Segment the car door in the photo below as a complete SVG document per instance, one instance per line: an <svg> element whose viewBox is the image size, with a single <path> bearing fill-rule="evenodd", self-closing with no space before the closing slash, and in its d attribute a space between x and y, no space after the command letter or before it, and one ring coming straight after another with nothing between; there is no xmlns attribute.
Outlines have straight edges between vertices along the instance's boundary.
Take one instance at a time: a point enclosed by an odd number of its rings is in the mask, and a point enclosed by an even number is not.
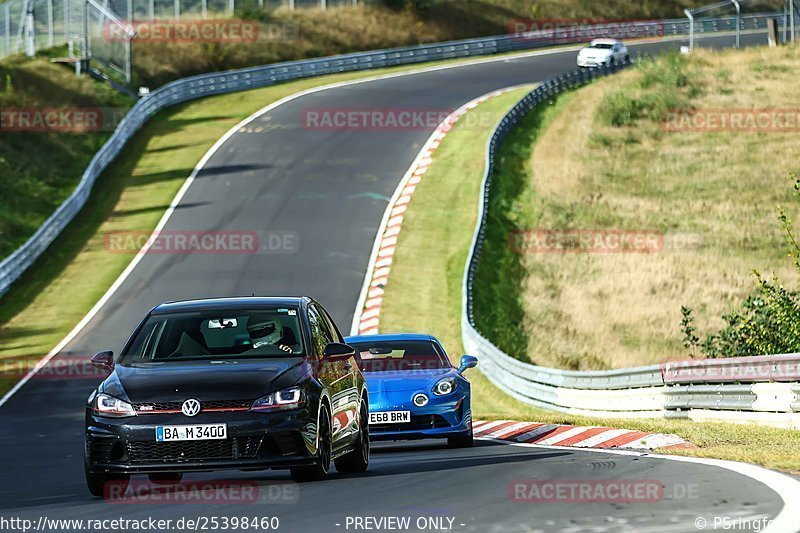
<svg viewBox="0 0 800 533"><path fill-rule="evenodd" d="M334 389L336 385L337 373L333 365L324 361L323 356L324 349L329 340L326 336L323 326L324 321L318 310L314 306L310 305L307 309L307 316L311 337L311 345L312 356L316 369L317 376L319 380L331 396L334 394Z"/></svg>
<svg viewBox="0 0 800 533"><path fill-rule="evenodd" d="M346 425L343 429L344 434L349 435L357 435L358 431L357 416L360 405L358 371L358 366L355 356L349 359L341 362L341 370L343 373L343 397L339 400L345 411L346 421ZM344 338L327 311L320 306L320 310L325 319L334 341L340 343L345 343Z"/></svg>
<svg viewBox="0 0 800 533"><path fill-rule="evenodd" d="M334 341L334 337L324 315L317 305L311 304L308 308L308 315L315 351L319 359L319 373L320 379L325 385L329 392L332 406L332 418L331 422L333 447L335 449L342 446L342 439L346 438L349 434L346 430L348 423L348 414L347 400L349 392L348 380L349 372L345 367L345 362L341 361L332 362L324 359L323 354L325 346L329 343Z"/></svg>

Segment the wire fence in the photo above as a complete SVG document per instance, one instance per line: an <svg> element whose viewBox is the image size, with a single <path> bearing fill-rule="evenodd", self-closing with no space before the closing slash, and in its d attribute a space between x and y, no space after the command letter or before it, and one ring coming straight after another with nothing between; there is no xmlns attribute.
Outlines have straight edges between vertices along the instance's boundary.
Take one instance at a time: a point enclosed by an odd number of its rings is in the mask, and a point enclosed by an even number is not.
<svg viewBox="0 0 800 533"><path fill-rule="evenodd" d="M239 10L245 8L272 9L325 9L358 4L361 0L9 0L0 4L0 59L13 54L26 53L28 47L38 50L67 45L73 58L79 58L87 31L92 45L99 47L98 51L93 50L93 56L111 56L116 67L124 47L120 42L110 44L101 42L99 32L106 31L109 24L114 25L113 19L123 21L200 18L231 18ZM120 45L116 51L108 51L101 47L111 48L111 44ZM91 39L93 31L95 39Z"/></svg>

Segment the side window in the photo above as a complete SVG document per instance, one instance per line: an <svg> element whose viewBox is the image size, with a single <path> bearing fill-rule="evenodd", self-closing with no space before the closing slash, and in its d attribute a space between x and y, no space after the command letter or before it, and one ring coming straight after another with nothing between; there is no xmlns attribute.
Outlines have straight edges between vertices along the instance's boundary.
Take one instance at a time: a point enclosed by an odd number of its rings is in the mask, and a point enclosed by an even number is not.
<svg viewBox="0 0 800 533"><path fill-rule="evenodd" d="M308 316L311 332L314 351L317 356L322 356L325 346L331 341L332 337L324 318L320 314L315 306L309 306L308 311Z"/></svg>
<svg viewBox="0 0 800 533"><path fill-rule="evenodd" d="M344 339L333 321L330 316L324 308L320 308L321 312L325 316L329 331L330 331L331 335L332 342L344 343Z"/></svg>

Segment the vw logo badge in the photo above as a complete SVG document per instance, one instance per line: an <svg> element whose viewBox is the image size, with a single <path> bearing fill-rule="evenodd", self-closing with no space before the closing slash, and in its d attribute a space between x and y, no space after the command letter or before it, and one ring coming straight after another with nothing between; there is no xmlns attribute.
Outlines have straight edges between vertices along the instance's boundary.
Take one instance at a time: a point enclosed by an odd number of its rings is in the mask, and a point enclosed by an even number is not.
<svg viewBox="0 0 800 533"><path fill-rule="evenodd" d="M181 410L184 415L191 417L195 416L200 413L201 409L201 404L199 400L195 399L187 399L182 405Z"/></svg>

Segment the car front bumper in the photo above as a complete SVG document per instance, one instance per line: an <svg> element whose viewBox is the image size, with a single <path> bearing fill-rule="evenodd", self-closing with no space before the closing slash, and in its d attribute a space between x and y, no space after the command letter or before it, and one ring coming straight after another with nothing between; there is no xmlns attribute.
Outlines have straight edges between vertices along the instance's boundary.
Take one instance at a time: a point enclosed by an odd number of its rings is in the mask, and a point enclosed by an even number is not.
<svg viewBox="0 0 800 533"><path fill-rule="evenodd" d="M471 432L470 392L456 391L442 398L428 393L429 403L421 408L414 405L411 399L416 391L400 391L380 394L370 394L370 412L393 411L411 411L411 422L400 424L370 424L370 440L403 440L439 438L467 435Z"/></svg>
<svg viewBox="0 0 800 533"><path fill-rule="evenodd" d="M167 414L142 415L118 419L95 416L91 411L87 411L85 458L88 471L99 473L152 473L205 471L225 469L251 469L284 468L312 464L316 445L316 419L310 415L306 408L268 413L250 412L225 412L203 413L195 417ZM228 438L215 440L156 442L156 426L206 424L226 423Z"/></svg>
<svg viewBox="0 0 800 533"><path fill-rule="evenodd" d="M578 57L577 61L577 65L580 67L589 68L593 68L601 66L607 63L608 59L584 58Z"/></svg>

